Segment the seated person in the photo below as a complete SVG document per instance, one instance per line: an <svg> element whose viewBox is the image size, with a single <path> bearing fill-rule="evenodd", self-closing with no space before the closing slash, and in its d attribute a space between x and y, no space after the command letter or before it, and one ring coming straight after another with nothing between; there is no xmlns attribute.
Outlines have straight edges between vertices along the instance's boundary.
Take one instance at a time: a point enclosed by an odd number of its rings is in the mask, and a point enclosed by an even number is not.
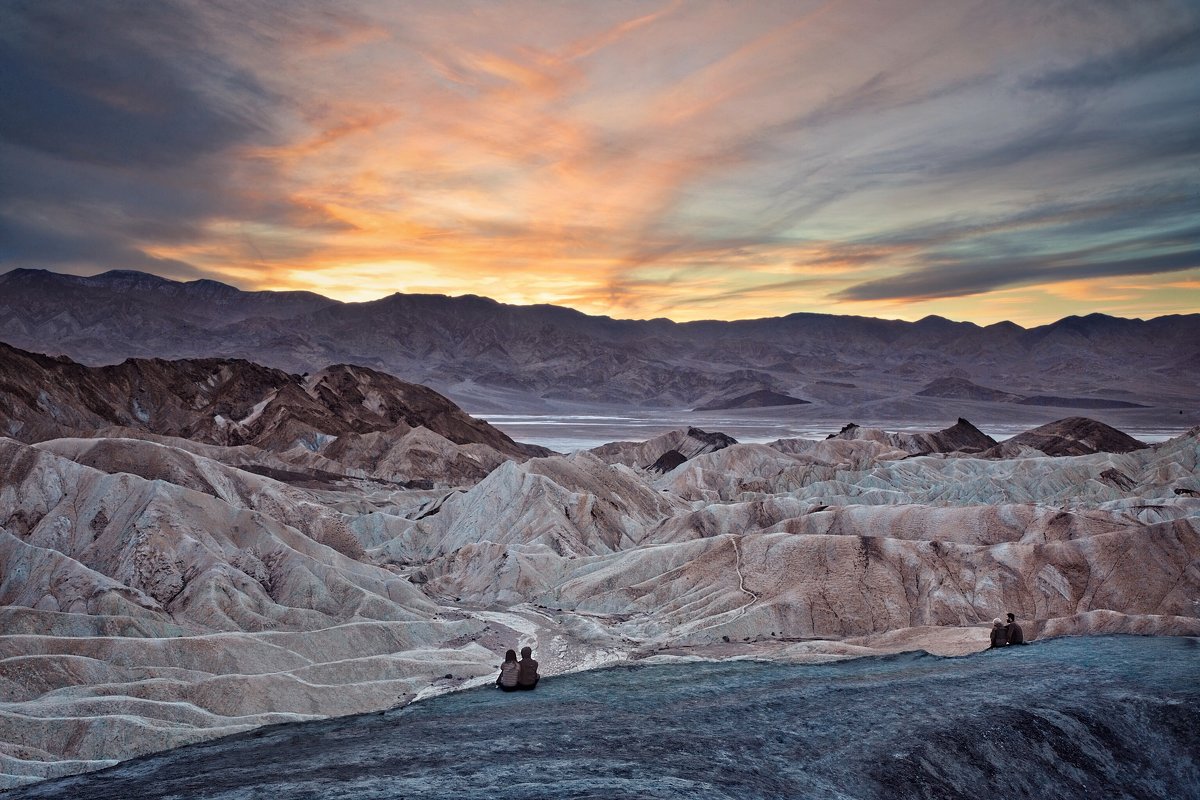
<svg viewBox="0 0 1200 800"><path fill-rule="evenodd" d="M531 690L535 688L539 678L538 671L538 662L532 658L532 649L527 646L522 648L517 681L517 688L524 690Z"/></svg>
<svg viewBox="0 0 1200 800"><path fill-rule="evenodd" d="M993 619L993 626L990 632L990 645L988 649L1002 647L1007 645L1007 630L1000 618Z"/></svg>
<svg viewBox="0 0 1200 800"><path fill-rule="evenodd" d="M518 687L519 666L516 654L514 650L510 649L506 652L505 660L500 667L500 673L496 681L496 686L504 691L515 691Z"/></svg>
<svg viewBox="0 0 1200 800"><path fill-rule="evenodd" d="M1022 627L1016 623L1014 614L1010 611L1007 615L1006 636L1006 641L1007 645L1020 645L1025 644Z"/></svg>

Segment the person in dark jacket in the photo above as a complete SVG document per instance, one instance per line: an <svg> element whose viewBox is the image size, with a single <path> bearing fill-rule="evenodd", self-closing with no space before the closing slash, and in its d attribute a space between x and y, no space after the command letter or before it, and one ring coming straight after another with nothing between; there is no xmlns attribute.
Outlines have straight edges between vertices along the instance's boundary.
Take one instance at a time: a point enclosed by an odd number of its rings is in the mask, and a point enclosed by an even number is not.
<svg viewBox="0 0 1200 800"><path fill-rule="evenodd" d="M538 671L538 662L532 658L532 649L527 646L522 648L517 681L517 688L523 690L533 690L536 686L539 679Z"/></svg>
<svg viewBox="0 0 1200 800"><path fill-rule="evenodd" d="M506 653L505 659L500 668L500 673L496 681L496 686L504 691L514 691L518 689L518 678L520 669L515 650L509 649Z"/></svg>
<svg viewBox="0 0 1200 800"><path fill-rule="evenodd" d="M993 622L993 626L990 633L990 644L989 649L1007 646L1007 630L1001 619L997 618Z"/></svg>
<svg viewBox="0 0 1200 800"><path fill-rule="evenodd" d="M1015 616L1011 611L1007 615L1008 622L1005 627L1006 635L1006 645L1020 645L1025 644L1022 627L1015 621Z"/></svg>

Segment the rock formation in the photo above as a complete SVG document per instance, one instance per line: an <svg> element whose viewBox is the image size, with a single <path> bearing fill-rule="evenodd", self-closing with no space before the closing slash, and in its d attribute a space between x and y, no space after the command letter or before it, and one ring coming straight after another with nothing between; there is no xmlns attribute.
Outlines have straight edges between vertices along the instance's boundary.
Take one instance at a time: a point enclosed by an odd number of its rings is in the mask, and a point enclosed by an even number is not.
<svg viewBox="0 0 1200 800"><path fill-rule="evenodd" d="M850 426L830 439L751 444L695 428L562 456L519 445L432 392L362 367L334 367L303 377L242 361L133 361L99 369L6 348L0 354L0 479L0 787L93 769L136 755L279 722L383 709L456 688L488 682L504 649L530 644L548 675L661 655L818 660L919 648L959 655L984 648L990 619L1013 610L1032 638L1087 633L1200 634L1200 429L1151 447L1088 420L1066 419L997 445L964 419L943 430L906 434Z"/></svg>
<svg viewBox="0 0 1200 800"><path fill-rule="evenodd" d="M437 392L364 367L332 366L308 376L293 375L246 361L210 359L173 361L131 359L114 366L89 368L64 357L56 358L25 352L0 343L0 432L28 443L114 426L223 446L252 445L280 453L298 445L314 451L340 435L388 431L401 433L422 426L456 444L483 444L507 456L524 457L547 454L544 448L521 445L486 423L471 417Z"/></svg>
<svg viewBox="0 0 1200 800"><path fill-rule="evenodd" d="M975 453L983 451L996 445L995 440L981 432L967 420L959 418L955 425L940 431L914 434L902 433L891 433L875 428L864 428L852 423L845 426L838 433L830 435L829 439L864 440L876 441L904 451L911 454L948 453L954 452Z"/></svg>
<svg viewBox="0 0 1200 800"><path fill-rule="evenodd" d="M981 454L985 457L1014 457L1029 449L1051 456L1074 456L1100 452L1123 453L1145 448L1147 445L1103 423L1083 417L1069 417L1038 427L1015 436Z"/></svg>
<svg viewBox="0 0 1200 800"><path fill-rule="evenodd" d="M669 432L643 442L613 442L589 451L605 462L611 464L619 463L628 466L638 466L660 472L668 471L686 460L736 444L736 440L719 432L712 433L693 427Z"/></svg>

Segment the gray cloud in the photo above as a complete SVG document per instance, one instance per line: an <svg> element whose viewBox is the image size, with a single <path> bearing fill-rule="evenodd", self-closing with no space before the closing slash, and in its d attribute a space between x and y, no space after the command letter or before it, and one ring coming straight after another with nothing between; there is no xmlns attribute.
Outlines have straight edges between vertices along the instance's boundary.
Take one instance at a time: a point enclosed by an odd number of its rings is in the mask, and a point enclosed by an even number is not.
<svg viewBox="0 0 1200 800"><path fill-rule="evenodd" d="M180 260L153 257L130 245L127 239L119 232L52 230L31 226L0 216L0 262L14 268L23 266L36 267L53 266L64 272L72 272L81 267L89 273L95 268L136 269L175 279L187 280L214 276Z"/></svg>
<svg viewBox="0 0 1200 800"><path fill-rule="evenodd" d="M1194 13L1185 15L1166 31L1096 57L1090 58L1069 67L1047 70L1025 81L1025 88L1048 91L1074 91L1099 89L1175 69L1192 67L1200 63L1200 22Z"/></svg>
<svg viewBox="0 0 1200 800"><path fill-rule="evenodd" d="M205 273L192 264L150 256L144 248L205 240L208 222L215 219L302 226L310 230L346 227L290 200L269 163L246 164L233 151L283 143L277 120L291 101L267 88L252 69L235 58L252 41L255 55L263 57L302 38L318 38L338 29L338 15L318 10L316 29L297 34L297 29L314 24L307 4L258 3L242 8L164 0L116 0L99 5L46 0L0 4L0 218L0 263L16 266L79 268L137 268L175 277L196 277Z"/></svg>
<svg viewBox="0 0 1200 800"><path fill-rule="evenodd" d="M863 238L844 246L851 252L862 249L903 253L920 267L892 276L861 282L833 295L842 300L895 300L958 297L1007 287L1075 279L1154 274L1184 270L1197 266L1195 242L1200 240L1200 194L1187 179L1163 184L1153 183L1130 186L1126 190L1068 201L1048 200L1016 213L992 217L958 217Z"/></svg>
<svg viewBox="0 0 1200 800"><path fill-rule="evenodd" d="M1008 286L1082 279L1167 273L1200 267L1200 249L1192 248L1183 251L1143 256L1131 256L1106 259L1097 258L1091 251L1075 254L1062 254L1054 258L1040 257L982 260L961 260L882 279L857 284L835 294L838 300L909 300L954 297L980 293ZM1195 241L1200 236L1200 228L1195 228L1187 234Z"/></svg>

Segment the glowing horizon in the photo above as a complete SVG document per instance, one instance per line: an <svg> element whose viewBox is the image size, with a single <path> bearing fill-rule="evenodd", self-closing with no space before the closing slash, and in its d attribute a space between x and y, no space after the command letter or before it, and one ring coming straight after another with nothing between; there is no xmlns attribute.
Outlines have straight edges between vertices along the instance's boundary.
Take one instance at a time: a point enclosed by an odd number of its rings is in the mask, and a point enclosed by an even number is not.
<svg viewBox="0 0 1200 800"><path fill-rule="evenodd" d="M1137 318L1200 311L1200 8L1190 2L1080 9L916 2L880 8L853 2L516 2L416 5L361 0L352 4L221 7L201 3L115 4L102 12L54 2L0 10L0 84L11 112L0 130L0 268L42 267L81 275L128 267L178 279L209 277L246 289L309 290L340 300L363 301L398 293L476 294L516 305L548 303L618 318L743 319L812 312L917 320L931 314L984 324L1007 320L1030 326L1092 311Z"/></svg>

